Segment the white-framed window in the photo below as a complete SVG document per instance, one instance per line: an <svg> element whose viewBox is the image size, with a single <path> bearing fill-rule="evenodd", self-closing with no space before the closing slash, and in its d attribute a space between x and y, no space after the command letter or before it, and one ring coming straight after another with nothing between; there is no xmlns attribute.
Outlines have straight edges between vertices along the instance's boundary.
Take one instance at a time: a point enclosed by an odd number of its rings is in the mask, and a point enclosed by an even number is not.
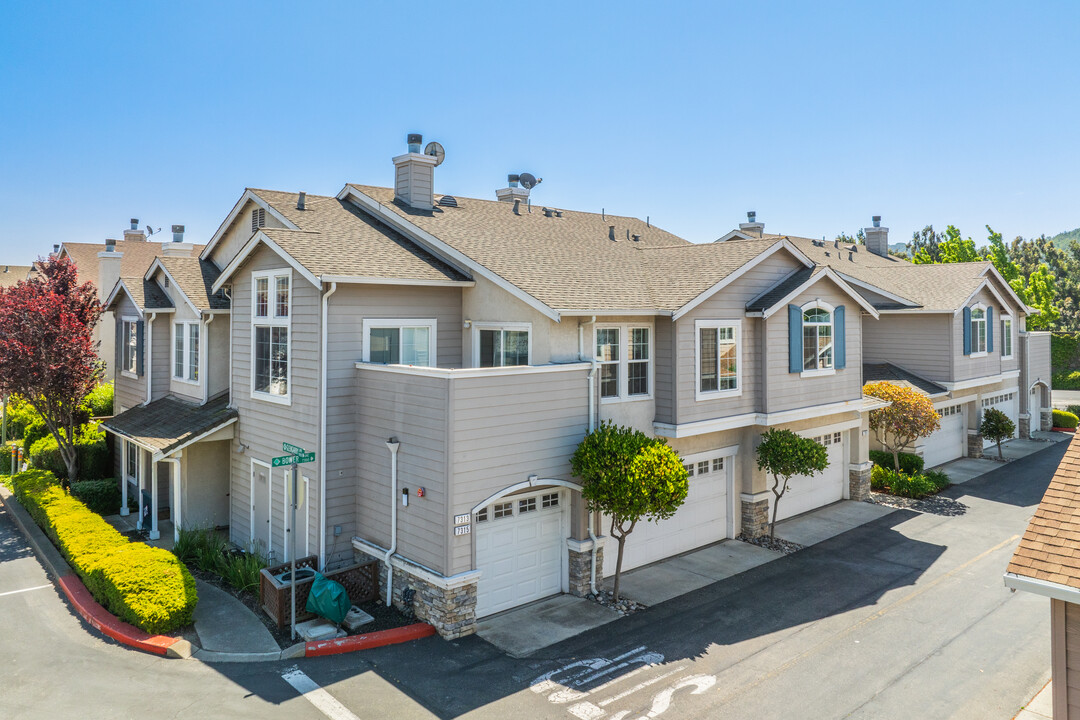
<svg viewBox="0 0 1080 720"><path fill-rule="evenodd" d="M834 371L834 308L826 303L819 301L814 301L801 307L803 315L803 373L828 373Z"/></svg>
<svg viewBox="0 0 1080 720"><path fill-rule="evenodd" d="M200 350L200 321L184 321L173 323L173 351L172 355L173 379L195 383L199 382Z"/></svg>
<svg viewBox="0 0 1080 720"><path fill-rule="evenodd" d="M594 329L594 340L595 356L600 366L600 397L609 401L649 399L652 395L653 373L652 360L652 327L626 324L622 325L600 325Z"/></svg>
<svg viewBox="0 0 1080 720"><path fill-rule="evenodd" d="M943 407L937 410L940 417L943 418L960 414L963 405L950 405L952 406Z"/></svg>
<svg viewBox="0 0 1080 720"><path fill-rule="evenodd" d="M531 364L531 323L497 323L473 322L473 349L476 367L497 367L522 366Z"/></svg>
<svg viewBox="0 0 1080 720"><path fill-rule="evenodd" d="M493 505L493 519L500 519L506 517L511 517L513 514L513 502L497 503Z"/></svg>
<svg viewBox="0 0 1080 720"><path fill-rule="evenodd" d="M252 272L252 397L289 404L291 383L291 269Z"/></svg>
<svg viewBox="0 0 1080 720"><path fill-rule="evenodd" d="M987 332L986 309L982 304L977 304L970 309L970 317L971 356L986 354L987 350Z"/></svg>
<svg viewBox="0 0 1080 720"><path fill-rule="evenodd" d="M363 361L384 364L399 364L426 367L436 367L436 348L437 324L435 319L365 319L362 326L363 340Z"/></svg>
<svg viewBox="0 0 1080 720"><path fill-rule="evenodd" d="M137 376L138 370L138 319L134 317L123 317L121 331L121 373L133 377Z"/></svg>
<svg viewBox="0 0 1080 720"><path fill-rule="evenodd" d="M741 320L696 320L695 324L696 348L696 400L703 400L741 395Z"/></svg>
<svg viewBox="0 0 1080 720"><path fill-rule="evenodd" d="M1001 357L1004 359L1013 357L1013 318L1008 315L1003 315L1001 321Z"/></svg>
<svg viewBox="0 0 1080 720"><path fill-rule="evenodd" d="M132 481L138 488L140 473L139 452L139 448L133 443L126 441L124 442L125 450L125 464L124 468L125 474L125 478Z"/></svg>

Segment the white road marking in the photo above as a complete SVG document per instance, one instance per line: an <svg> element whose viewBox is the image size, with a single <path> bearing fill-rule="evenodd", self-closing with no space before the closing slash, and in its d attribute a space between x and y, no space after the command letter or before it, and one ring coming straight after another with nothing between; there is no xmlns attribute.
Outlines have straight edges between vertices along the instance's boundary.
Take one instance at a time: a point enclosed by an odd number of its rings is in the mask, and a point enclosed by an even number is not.
<svg viewBox="0 0 1080 720"><path fill-rule="evenodd" d="M26 588L18 590L4 592L0 593L0 597L11 595L52 587L51 583L38 586Z"/></svg>
<svg viewBox="0 0 1080 720"><path fill-rule="evenodd" d="M642 689L684 670L686 667L685 665L676 668L668 672L634 686L614 696L601 701L598 704L602 707L621 699Z"/></svg>
<svg viewBox="0 0 1080 720"><path fill-rule="evenodd" d="M282 679L288 683L318 710L331 720L358 720L360 719L326 691L308 677L305 673L294 667L282 675Z"/></svg>

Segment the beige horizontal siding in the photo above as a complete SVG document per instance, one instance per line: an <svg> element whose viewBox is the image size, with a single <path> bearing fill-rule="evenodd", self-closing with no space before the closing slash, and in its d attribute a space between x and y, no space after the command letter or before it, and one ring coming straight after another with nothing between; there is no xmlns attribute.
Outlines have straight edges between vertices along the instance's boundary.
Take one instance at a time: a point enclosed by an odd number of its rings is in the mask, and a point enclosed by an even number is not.
<svg viewBox="0 0 1080 720"><path fill-rule="evenodd" d="M863 319L864 336L863 343L864 360L868 363L879 363L890 362L906 370L931 380L947 382L951 380L952 367L950 350L952 341L952 319L949 314L881 314L878 320L868 316Z"/></svg>

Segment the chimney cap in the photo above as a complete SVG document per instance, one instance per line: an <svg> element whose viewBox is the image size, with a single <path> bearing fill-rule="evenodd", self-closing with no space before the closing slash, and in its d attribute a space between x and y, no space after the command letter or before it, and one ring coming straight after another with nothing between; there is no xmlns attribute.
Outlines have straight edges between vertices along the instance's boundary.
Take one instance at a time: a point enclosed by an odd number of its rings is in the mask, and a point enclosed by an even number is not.
<svg viewBox="0 0 1080 720"><path fill-rule="evenodd" d="M53 251L54 253L58 253L60 246L59 244L54 244L53 247Z"/></svg>
<svg viewBox="0 0 1080 720"><path fill-rule="evenodd" d="M174 224L172 227L172 233L181 233L185 232L185 225L178 225Z"/></svg>
<svg viewBox="0 0 1080 720"><path fill-rule="evenodd" d="M422 134L418 133L409 133L407 136L407 144L422 144Z"/></svg>
<svg viewBox="0 0 1080 720"><path fill-rule="evenodd" d="M747 215L748 222L752 223L755 222L756 218L756 211L749 211L748 210Z"/></svg>
<svg viewBox="0 0 1080 720"><path fill-rule="evenodd" d="M872 218L873 227L880 227L881 223L881 216L879 215L873 215Z"/></svg>
<svg viewBox="0 0 1080 720"><path fill-rule="evenodd" d="M520 174L512 173L507 175L508 185L511 187L517 187L520 179Z"/></svg>

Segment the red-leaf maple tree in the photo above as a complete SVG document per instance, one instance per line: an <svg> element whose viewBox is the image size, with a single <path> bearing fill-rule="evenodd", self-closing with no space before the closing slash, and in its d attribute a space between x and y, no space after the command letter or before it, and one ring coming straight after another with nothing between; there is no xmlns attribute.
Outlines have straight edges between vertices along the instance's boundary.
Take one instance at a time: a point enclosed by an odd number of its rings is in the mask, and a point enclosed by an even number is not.
<svg viewBox="0 0 1080 720"><path fill-rule="evenodd" d="M84 410L80 410L81 401L92 390L103 374L103 366L96 352L92 331L102 312L95 287L90 283L79 284L76 269L69 259L39 259L37 276L9 288L0 288L0 394L19 394L39 413L58 444L59 451L68 471L68 483L77 479L78 459L75 445L77 428L86 420Z"/></svg>

